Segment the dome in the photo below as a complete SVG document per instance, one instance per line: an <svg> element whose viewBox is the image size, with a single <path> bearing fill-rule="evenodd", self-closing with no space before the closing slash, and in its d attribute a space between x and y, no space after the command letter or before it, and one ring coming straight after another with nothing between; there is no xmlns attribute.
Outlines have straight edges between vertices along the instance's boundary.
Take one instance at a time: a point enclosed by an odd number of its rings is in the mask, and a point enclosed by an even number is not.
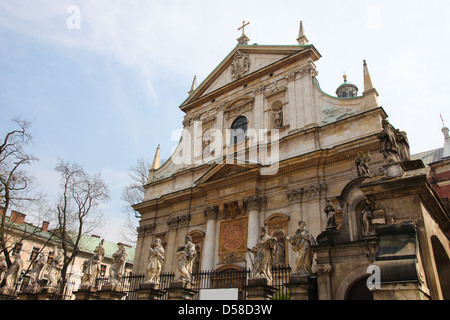
<svg viewBox="0 0 450 320"><path fill-rule="evenodd" d="M343 98L350 97L356 97L357 95L358 90L357 86L348 81L347 82L347 77L344 73L343 79L344 77L344 82L338 87L336 91L336 95L339 97L345 97Z"/></svg>

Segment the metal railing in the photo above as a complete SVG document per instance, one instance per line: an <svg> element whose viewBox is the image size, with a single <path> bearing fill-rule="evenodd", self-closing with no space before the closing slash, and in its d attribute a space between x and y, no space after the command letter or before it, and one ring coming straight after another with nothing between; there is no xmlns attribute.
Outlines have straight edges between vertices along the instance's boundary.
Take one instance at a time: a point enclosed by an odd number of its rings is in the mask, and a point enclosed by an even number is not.
<svg viewBox="0 0 450 320"><path fill-rule="evenodd" d="M202 271L193 275L193 289L198 292L202 289L233 288L238 288L238 300L246 300L246 295L245 286L247 285L249 277L251 273L250 269L227 269L222 271L212 270ZM272 274L273 280L272 284L277 290L272 298L275 300L289 300L289 291L285 285L289 280L289 276L292 269L288 266L282 265L272 267ZM130 273L122 277L121 286L122 293L126 293L122 299L127 300L137 300L137 295L136 291L140 284L144 283L146 278L145 274L134 274ZM73 281L68 281L62 290L54 296L54 300L69 300L74 299L73 291L77 290ZM169 288L170 284L175 278L175 273L162 273L160 276L160 289L165 290ZM109 282L109 277L100 277L96 279L96 288L100 290L102 286ZM164 300L168 299L167 291L159 300ZM199 299L199 292L193 296L193 299Z"/></svg>

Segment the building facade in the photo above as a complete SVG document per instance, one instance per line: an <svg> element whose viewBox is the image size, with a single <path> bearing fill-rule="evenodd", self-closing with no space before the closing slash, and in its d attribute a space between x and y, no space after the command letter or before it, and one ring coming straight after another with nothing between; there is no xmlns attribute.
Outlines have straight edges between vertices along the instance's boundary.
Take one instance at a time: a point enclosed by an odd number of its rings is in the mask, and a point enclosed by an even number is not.
<svg viewBox="0 0 450 320"><path fill-rule="evenodd" d="M12 210L9 217L5 216L5 240L11 261L14 262L16 258L16 254L19 254L22 264L21 276L16 291L20 292L27 286L34 263L37 262L39 254L44 256L48 266L54 257L55 246L61 251L61 240L50 226L49 222L43 221L41 226L38 227L26 221L26 215L18 211ZM80 286L83 275L83 263L91 258L94 253L95 248L99 245L102 239L98 236L84 234L80 240L78 253L72 262L68 267L68 279L67 284L68 292L75 290ZM100 266L101 271L99 275L100 279L109 277L109 270L113 262L113 255L118 249L117 244L109 241L104 241L103 246L105 250L105 255ZM125 249L127 253L127 261L125 265L125 274L131 273L133 265L134 255L134 250L131 246L125 245ZM45 268L41 280L45 283L48 279L48 268ZM1 283L6 274L6 270L0 274L0 281ZM5 214L3 209L0 207L0 214Z"/></svg>
<svg viewBox="0 0 450 320"><path fill-rule="evenodd" d="M448 296L448 280L443 281L450 251L448 242L449 216L435 192L429 188L428 169L419 162L410 160L406 134L389 125L387 113L378 103L378 93L373 84L365 60L362 69L364 84L362 95L357 96L358 88L345 80L333 96L321 90L315 63L322 55L310 44L301 25L296 45L248 45L249 39L243 32L236 46L198 87L195 78L188 97L179 108L185 113L183 134L170 159L159 167L159 147L152 167L143 202L133 207L141 214L133 273L146 273L149 250L156 238L161 238L166 254L162 272L177 272L177 249L190 235L198 251L194 269L223 271L252 268L252 259L247 250L257 243L260 227L264 226L269 235L278 239L273 259L273 265L295 265L296 254L285 238L294 234L302 220L315 239L313 267L319 299L343 299L360 298L389 299L398 291L406 298L441 299ZM388 126L396 133L396 159L392 160L382 147L382 134ZM370 291L366 285L373 267L381 272L381 285ZM403 255L395 255L389 250L394 244ZM404 266L412 270L406 278L400 271ZM399 244L392 240L397 236L405 240ZM365 219L368 210L371 214L370 220Z"/></svg>

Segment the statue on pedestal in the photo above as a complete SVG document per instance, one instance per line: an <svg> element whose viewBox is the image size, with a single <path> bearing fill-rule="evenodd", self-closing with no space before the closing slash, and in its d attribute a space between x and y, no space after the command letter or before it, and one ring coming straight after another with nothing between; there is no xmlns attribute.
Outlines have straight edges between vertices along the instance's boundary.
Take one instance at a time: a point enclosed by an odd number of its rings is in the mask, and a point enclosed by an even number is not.
<svg viewBox="0 0 450 320"><path fill-rule="evenodd" d="M180 280L185 283L192 283L193 281L192 275L193 265L197 254L195 246L192 242L192 238L190 236L186 236L185 241L185 245L177 247L177 253L178 269L180 273L180 276L178 280Z"/></svg>
<svg viewBox="0 0 450 320"><path fill-rule="evenodd" d="M94 251L94 255L88 260L85 260L83 264L83 275L80 288L85 289L95 288L96 284L95 282L97 277L99 276L100 272L101 263L105 255L105 250L103 246L104 240L103 238L100 243Z"/></svg>
<svg viewBox="0 0 450 320"><path fill-rule="evenodd" d="M37 293L41 289L40 286L40 282L43 278L45 272L47 268L47 261L46 257L43 253L39 253L38 257L36 259L33 264L33 266L28 274L29 276L29 281L27 286L24 290L24 291L33 293Z"/></svg>
<svg viewBox="0 0 450 320"><path fill-rule="evenodd" d="M327 204L325 207L324 211L326 214L327 218L327 222L326 229L333 229L337 228L336 217L335 213L335 209L331 201L329 200L327 200Z"/></svg>
<svg viewBox="0 0 450 320"><path fill-rule="evenodd" d="M43 288L51 288L53 289L58 287L59 279L60 281L61 271L62 270L64 263L64 256L62 250L58 250L57 246L55 245L53 253L54 257L51 263L48 267L48 281L45 287Z"/></svg>
<svg viewBox="0 0 450 320"><path fill-rule="evenodd" d="M375 204L367 200L366 201L362 209L362 213L363 233L366 237L367 236L375 234L375 228L373 224L372 225L372 221L374 218Z"/></svg>
<svg viewBox="0 0 450 320"><path fill-rule="evenodd" d="M394 163L400 161L399 156L399 148L397 143L397 139L395 129L389 122L388 120L382 120L382 124L383 130L378 134L378 138L380 142L380 146L379 150L383 155L386 163Z"/></svg>
<svg viewBox="0 0 450 320"><path fill-rule="evenodd" d="M371 159L369 153L369 151L365 152L358 152L358 157L355 161L356 166L357 168L357 172L359 177L371 177L372 175L369 169L369 165L368 165Z"/></svg>
<svg viewBox="0 0 450 320"><path fill-rule="evenodd" d="M14 293L15 289L15 287L20 277L21 272L23 267L23 261L22 261L20 252L16 252L14 256L15 260L10 266L6 272L4 277L5 283L3 287L1 289L1 294L5 295L9 295Z"/></svg>
<svg viewBox="0 0 450 320"><path fill-rule="evenodd" d="M122 278L125 271L125 267L127 255L124 244L120 242L116 245L118 246L118 250L114 253L112 257L113 259L113 263L110 268L109 280L111 284L117 286L121 284Z"/></svg>
<svg viewBox="0 0 450 320"><path fill-rule="evenodd" d="M316 241L306 228L306 222L302 220L298 222L299 228L293 236L286 238L292 246L293 250L297 253L297 257L295 261L295 267L293 275L303 275L307 276L313 273L312 269L313 257L314 253L311 248L311 246L316 245Z"/></svg>
<svg viewBox="0 0 450 320"><path fill-rule="evenodd" d="M144 283L149 283L157 285L161 284L160 283L160 276L165 258L165 250L161 243L161 238L156 238L154 244L149 248L150 254L148 260L148 265L147 270L148 280Z"/></svg>
<svg viewBox="0 0 450 320"><path fill-rule="evenodd" d="M272 274L271 270L274 257L275 248L277 243L277 239L269 235L265 227L261 227L259 236L257 242L253 248L247 248L247 252L253 253L254 259L252 262L252 268L251 279L257 279L262 278L266 279L271 282L272 280Z"/></svg>

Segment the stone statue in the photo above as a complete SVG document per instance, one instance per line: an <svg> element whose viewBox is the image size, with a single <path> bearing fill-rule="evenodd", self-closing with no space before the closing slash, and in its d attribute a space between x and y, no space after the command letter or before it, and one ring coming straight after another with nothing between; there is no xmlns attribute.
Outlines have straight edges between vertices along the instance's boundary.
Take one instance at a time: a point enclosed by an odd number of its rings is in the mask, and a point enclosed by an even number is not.
<svg viewBox="0 0 450 320"><path fill-rule="evenodd" d="M325 207L324 212L326 213L327 219L327 224L326 228L336 228L337 226L335 213L335 209L331 201L329 200L327 200L327 204Z"/></svg>
<svg viewBox="0 0 450 320"><path fill-rule="evenodd" d="M19 280L23 266L23 261L22 261L20 252L16 252L14 256L15 260L10 266L6 272L4 277L5 283L1 290L1 294L5 295L9 295L14 293L16 284Z"/></svg>
<svg viewBox="0 0 450 320"><path fill-rule="evenodd" d="M95 288L96 284L95 282L100 273L101 263L105 255L105 250L103 246L104 240L103 238L100 243L94 251L94 255L88 260L85 260L83 264L83 276L81 282L81 287L86 288L84 289L91 288Z"/></svg>
<svg viewBox="0 0 450 320"><path fill-rule="evenodd" d="M116 285L116 286L121 284L122 278L125 272L125 268L127 256L127 255L124 244L120 242L116 245L118 246L118 250L112 255L113 261L109 271L109 280L111 284Z"/></svg>
<svg viewBox="0 0 450 320"><path fill-rule="evenodd" d="M43 288L57 288L59 280L60 280L61 272L62 269L64 264L64 256L62 250L58 250L57 246L55 244L54 251L54 257L52 261L48 267L48 281L45 287Z"/></svg>
<svg viewBox="0 0 450 320"><path fill-rule="evenodd" d="M373 224L372 223L374 216L375 207L374 203L370 202L371 201L366 200L364 205L362 209L362 214L363 234L366 235L371 235L375 234L375 229Z"/></svg>
<svg viewBox="0 0 450 320"><path fill-rule="evenodd" d="M398 152L400 147L398 147L396 135L394 127L390 124L388 120L382 120L382 124L383 130L378 134L378 138L380 142L380 151L383 155L386 162L389 163L399 162L400 161Z"/></svg>
<svg viewBox="0 0 450 320"><path fill-rule="evenodd" d="M359 177L371 177L372 175L369 169L368 163L369 163L371 159L368 150L366 153L364 152L358 152L358 157L355 161L356 166L357 168L357 172Z"/></svg>
<svg viewBox="0 0 450 320"><path fill-rule="evenodd" d="M277 242L277 238L268 235L267 231L265 227L260 227L260 234L256 244L253 248L247 248L248 252L253 253L254 259L252 262L252 268L251 279L258 279L263 278L272 281L272 274L271 270L274 257L274 253Z"/></svg>
<svg viewBox="0 0 450 320"><path fill-rule="evenodd" d="M7 267L6 259L4 255L0 256L0 285L3 280L3 274L4 276L8 268Z"/></svg>
<svg viewBox="0 0 450 320"><path fill-rule="evenodd" d="M313 273L312 269L313 257L314 253L310 247L317 244L313 236L306 229L306 221L300 220L298 224L299 228L293 236L286 238L292 246L292 248L297 254L295 265L294 273L291 275L296 275L307 276Z"/></svg>
<svg viewBox="0 0 450 320"><path fill-rule="evenodd" d="M407 135L405 131L399 131L397 128L395 131L397 144L398 146L398 154L401 161L407 161L411 160L411 157L409 143L407 137Z"/></svg>
<svg viewBox="0 0 450 320"><path fill-rule="evenodd" d="M277 128L281 127L283 123L283 117L282 106L280 105L274 105L276 106L272 107L273 123L273 124L275 128Z"/></svg>
<svg viewBox="0 0 450 320"><path fill-rule="evenodd" d="M158 285L160 284L160 276L165 258L165 250L162 245L160 238L156 238L154 244L149 248L150 254L148 260L147 274L148 276L146 283L150 283Z"/></svg>
<svg viewBox="0 0 450 320"><path fill-rule="evenodd" d="M36 292L40 290L40 282L43 278L45 272L47 268L47 261L46 257L43 253L39 253L39 254L36 260L34 261L33 266L28 274L29 274L29 280L27 288L25 288L27 292L28 291L32 292Z"/></svg>
<svg viewBox="0 0 450 320"><path fill-rule="evenodd" d="M178 268L180 275L179 280L185 283L192 283L193 279L192 275L193 265L197 254L195 246L192 242L192 238L190 236L186 236L185 241L185 245L177 247L177 256Z"/></svg>

